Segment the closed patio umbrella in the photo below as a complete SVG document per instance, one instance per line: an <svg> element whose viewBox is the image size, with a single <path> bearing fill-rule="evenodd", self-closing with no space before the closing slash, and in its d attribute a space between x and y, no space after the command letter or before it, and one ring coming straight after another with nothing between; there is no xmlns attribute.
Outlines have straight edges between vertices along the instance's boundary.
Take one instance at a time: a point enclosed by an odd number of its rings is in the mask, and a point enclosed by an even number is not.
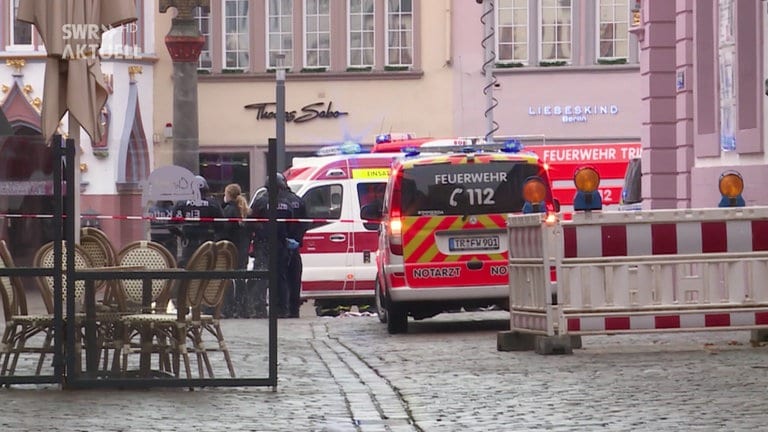
<svg viewBox="0 0 768 432"><path fill-rule="evenodd" d="M101 70L98 54L103 29L125 24L137 20L134 0L21 0L17 16L18 20L33 24L43 40L48 57L46 64L42 117L43 135L47 141L56 131L62 117L67 111L88 134L94 143L102 138L103 130L99 117L108 95Z"/></svg>

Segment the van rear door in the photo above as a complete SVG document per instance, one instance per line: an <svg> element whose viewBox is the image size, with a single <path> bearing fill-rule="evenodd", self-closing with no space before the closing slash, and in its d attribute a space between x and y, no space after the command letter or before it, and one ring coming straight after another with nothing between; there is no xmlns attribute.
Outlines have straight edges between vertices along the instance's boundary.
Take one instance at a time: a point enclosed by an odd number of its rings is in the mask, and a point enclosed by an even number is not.
<svg viewBox="0 0 768 432"><path fill-rule="evenodd" d="M506 217L508 213L521 211L524 204L521 192L524 181L533 176L540 176L539 166L520 160L506 159L492 160L486 162L460 163L415 164L402 170L402 221L403 255L407 285L414 288L483 286L507 284L507 256Z"/></svg>

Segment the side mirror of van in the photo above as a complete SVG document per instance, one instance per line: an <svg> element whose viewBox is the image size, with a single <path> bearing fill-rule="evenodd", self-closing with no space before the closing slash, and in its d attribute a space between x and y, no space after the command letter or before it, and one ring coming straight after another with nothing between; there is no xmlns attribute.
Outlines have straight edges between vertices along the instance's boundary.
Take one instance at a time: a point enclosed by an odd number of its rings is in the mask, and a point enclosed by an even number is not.
<svg viewBox="0 0 768 432"><path fill-rule="evenodd" d="M553 201L553 208L555 213L559 213L561 210L561 205L559 201L559 199L554 198Z"/></svg>
<svg viewBox="0 0 768 432"><path fill-rule="evenodd" d="M373 203L365 205L361 209L360 216L363 221L364 227L368 230L374 231L378 230L380 222L382 218L382 207L380 203Z"/></svg>

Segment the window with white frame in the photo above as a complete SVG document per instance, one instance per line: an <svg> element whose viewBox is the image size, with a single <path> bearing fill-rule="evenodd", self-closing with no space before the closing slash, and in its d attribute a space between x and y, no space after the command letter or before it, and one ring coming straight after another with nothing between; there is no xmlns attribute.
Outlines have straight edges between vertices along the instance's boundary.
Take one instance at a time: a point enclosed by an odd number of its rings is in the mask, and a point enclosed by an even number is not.
<svg viewBox="0 0 768 432"><path fill-rule="evenodd" d="M629 4L629 0L599 0L599 6L598 29L599 33L598 38L598 57L612 59L625 58L629 58L629 19L630 15Z"/></svg>
<svg viewBox="0 0 768 432"><path fill-rule="evenodd" d="M372 67L374 63L375 21L375 4L374 0L348 0L349 21L348 44L348 65L351 67Z"/></svg>
<svg viewBox="0 0 768 432"><path fill-rule="evenodd" d="M570 62L572 53L572 13L571 0L541 0L540 5L540 60L549 62L554 61L561 61Z"/></svg>
<svg viewBox="0 0 768 432"><path fill-rule="evenodd" d="M412 0L387 0L386 21L386 65L391 66L410 66L413 62L413 7Z"/></svg>
<svg viewBox="0 0 768 432"><path fill-rule="evenodd" d="M249 49L249 23L248 16L249 0L224 0L224 68L234 70L244 70L248 69L250 64Z"/></svg>
<svg viewBox="0 0 768 432"><path fill-rule="evenodd" d="M305 13L304 40L304 65L308 68L326 68L330 66L330 0L305 0L304 9Z"/></svg>
<svg viewBox="0 0 768 432"><path fill-rule="evenodd" d="M9 26L11 31L10 34L10 46L22 46L31 47L33 44L32 38L33 32L32 25L24 22L17 21L16 18L20 0L12 0L10 3L10 11L11 21L13 25Z"/></svg>
<svg viewBox="0 0 768 432"><path fill-rule="evenodd" d="M198 68L204 70L212 70L212 59L210 41L211 43L211 30L210 25L211 21L210 14L210 7L202 7L199 6L195 8L194 16L197 22L199 31L204 38L204 44L200 54Z"/></svg>
<svg viewBox="0 0 768 432"><path fill-rule="evenodd" d="M522 63L524 64L528 62L528 44L529 40L528 35L529 28L528 11L528 0L499 0L497 10L497 29L498 34L497 43L497 51L498 55L497 60L500 63Z"/></svg>
<svg viewBox="0 0 768 432"><path fill-rule="evenodd" d="M292 67L293 51L293 4L292 0L268 0L267 21L268 19L267 32L267 62L268 68L273 68L277 66L277 54L285 54L283 66L288 68Z"/></svg>

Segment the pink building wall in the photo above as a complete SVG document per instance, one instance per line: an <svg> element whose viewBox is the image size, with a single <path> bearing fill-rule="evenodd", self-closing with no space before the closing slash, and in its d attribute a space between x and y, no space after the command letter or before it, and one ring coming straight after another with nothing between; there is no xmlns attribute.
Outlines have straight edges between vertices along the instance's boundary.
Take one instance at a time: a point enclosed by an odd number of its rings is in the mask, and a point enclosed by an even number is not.
<svg viewBox="0 0 768 432"><path fill-rule="evenodd" d="M574 27L582 28L573 33L573 65L557 67L540 67L535 58L531 58L531 64L522 67L506 69L498 68L494 70L497 81L494 94L499 103L494 112L494 119L500 126L495 136L544 134L548 142L638 142L641 130L641 91L639 65L633 62L623 65L597 65L594 60L594 37L586 33L595 27L593 12L584 1L572 2L574 13ZM486 81L481 69L485 52L480 44L485 30L480 20L483 6L469 0L453 0L452 4L452 57L454 106L453 115L454 135L484 135L486 131L485 109L486 101L483 89ZM560 116L543 114L546 107L562 109L577 105L616 107L616 113L591 115L583 122L565 123ZM528 24L534 34L536 23L532 21ZM528 2L531 9L536 7L537 2ZM536 113L541 108L542 114L531 114L531 109Z"/></svg>
<svg viewBox="0 0 768 432"><path fill-rule="evenodd" d="M635 30L641 43L640 72L642 78L643 121L642 126L644 207L653 208L715 207L720 197L717 185L721 172L735 169L744 177L745 185L744 197L749 205L768 205L768 172L764 153L763 90L763 2L734 0L732 24L735 56L733 64L735 149L727 152L721 149L721 115L720 102L722 71L720 60L720 14L718 1L709 0L678 0L673 1L642 1L641 26Z"/></svg>

